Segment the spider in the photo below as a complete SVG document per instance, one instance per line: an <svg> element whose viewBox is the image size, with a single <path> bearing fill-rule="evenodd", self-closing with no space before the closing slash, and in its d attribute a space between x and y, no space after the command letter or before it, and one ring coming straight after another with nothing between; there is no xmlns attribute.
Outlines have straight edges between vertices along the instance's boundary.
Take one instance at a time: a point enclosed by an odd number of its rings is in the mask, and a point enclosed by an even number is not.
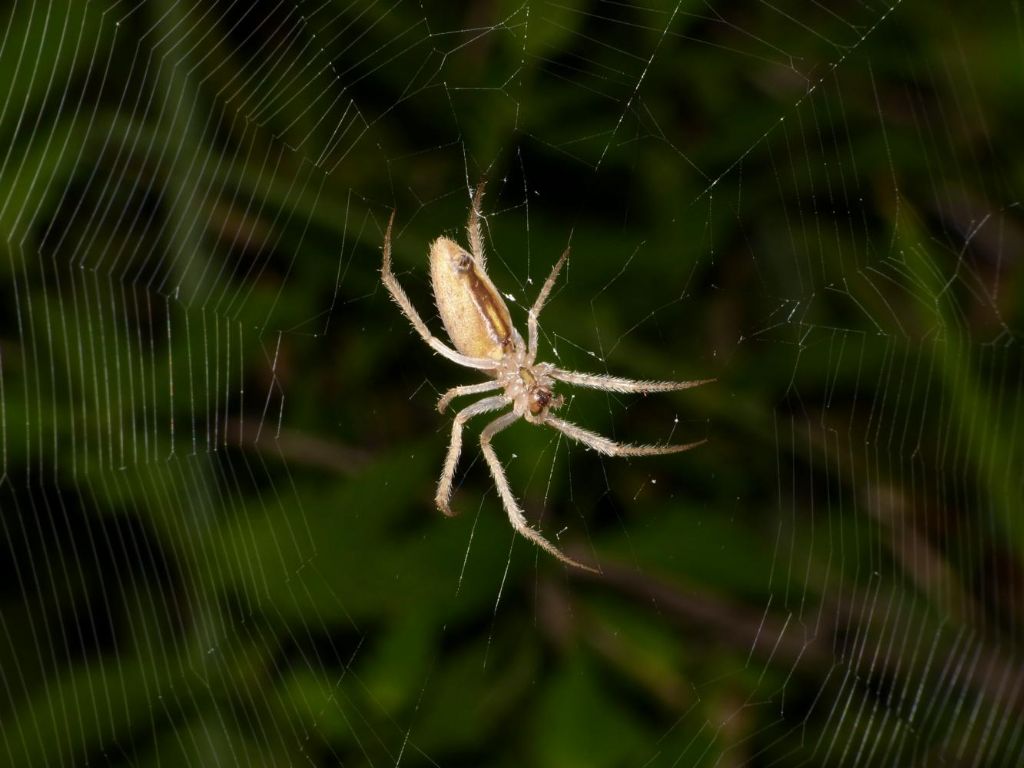
<svg viewBox="0 0 1024 768"><path fill-rule="evenodd" d="M432 334L394 275L391 257L391 235L395 214L391 213L383 244L382 279L391 296L425 342L438 353L456 363L488 374L491 380L452 388L443 394L436 405L442 414L455 397L499 391L455 413L450 441L435 496L436 506L446 515L454 515L450 506L453 481L461 451L464 424L471 418L511 406L512 410L488 423L481 432L480 445L513 530L564 563L587 570L595 570L567 556L528 523L509 486L506 475L491 444L493 437L521 418L530 423L546 425L600 453L611 456L646 456L682 452L703 444L704 440L678 445L639 445L619 443L553 415L563 403L563 396L554 394L555 381L616 393L641 393L683 390L713 381L640 381L613 376L563 370L551 364L536 362L538 342L538 318L568 257L568 248L555 263L527 316L527 342L513 325L507 305L486 273L486 260L480 226L480 205L484 190L482 182L475 191L467 227L470 253L450 238L440 237L431 244L429 257L432 283L436 306L454 349Z"/></svg>

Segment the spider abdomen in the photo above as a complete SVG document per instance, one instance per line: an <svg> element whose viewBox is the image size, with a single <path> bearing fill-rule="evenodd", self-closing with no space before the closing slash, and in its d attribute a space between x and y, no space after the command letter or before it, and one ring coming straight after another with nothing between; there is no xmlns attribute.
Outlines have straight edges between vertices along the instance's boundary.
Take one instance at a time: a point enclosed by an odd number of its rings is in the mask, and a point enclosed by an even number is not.
<svg viewBox="0 0 1024 768"><path fill-rule="evenodd" d="M507 306L487 274L471 255L452 240L442 237L433 242L430 251L430 260L432 283L436 304L447 333L457 350L464 355L499 360L519 346L519 336L513 327Z"/></svg>

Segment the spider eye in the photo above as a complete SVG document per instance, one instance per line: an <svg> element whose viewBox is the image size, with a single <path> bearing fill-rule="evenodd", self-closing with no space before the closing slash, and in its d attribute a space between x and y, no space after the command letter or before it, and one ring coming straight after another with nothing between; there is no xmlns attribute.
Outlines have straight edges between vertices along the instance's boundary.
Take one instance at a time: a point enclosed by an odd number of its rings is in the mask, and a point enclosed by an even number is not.
<svg viewBox="0 0 1024 768"><path fill-rule="evenodd" d="M532 391L530 397L530 412L534 415L539 415L548 407L552 400L552 393L548 390L541 388L537 388Z"/></svg>

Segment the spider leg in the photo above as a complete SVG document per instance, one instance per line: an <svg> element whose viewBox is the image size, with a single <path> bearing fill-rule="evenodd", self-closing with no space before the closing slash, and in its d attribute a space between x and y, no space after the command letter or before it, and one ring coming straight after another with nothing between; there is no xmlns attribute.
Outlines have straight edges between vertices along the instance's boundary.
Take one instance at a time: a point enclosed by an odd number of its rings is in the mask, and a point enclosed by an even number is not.
<svg viewBox="0 0 1024 768"><path fill-rule="evenodd" d="M486 258L480 224L481 214L481 204L486 182L481 180L475 192L467 224L467 235L472 255L481 269L486 271Z"/></svg>
<svg viewBox="0 0 1024 768"><path fill-rule="evenodd" d="M480 445L493 477L507 515L511 524L515 531L539 547L566 564L597 573L597 570L574 560L563 553L546 539L540 532L530 527L522 511L518 505L510 489L505 473L491 445L492 438L520 418L514 411L498 417L487 425L481 432Z"/></svg>
<svg viewBox="0 0 1024 768"><path fill-rule="evenodd" d="M452 400L456 397L487 392L502 388L504 385L495 379L494 381L487 381L477 384L453 387L445 392L439 400L437 404L438 411L443 413Z"/></svg>
<svg viewBox="0 0 1024 768"><path fill-rule="evenodd" d="M538 317L548 299L555 282L569 255L569 249L567 248L552 269L528 314L528 359L531 363L535 360L538 346Z"/></svg>
<svg viewBox="0 0 1024 768"><path fill-rule="evenodd" d="M543 421L572 439L581 443L603 454L611 456L642 456L668 454L686 451L705 443L705 439L686 444L642 445L620 443L567 421L548 415Z"/></svg>
<svg viewBox="0 0 1024 768"><path fill-rule="evenodd" d="M551 368L547 373L555 379L579 386L607 391L625 393L640 393L674 391L688 389L716 381L712 379L685 381L651 381L637 380L601 374L592 374Z"/></svg>
<svg viewBox="0 0 1024 768"><path fill-rule="evenodd" d="M438 509L448 516L454 515L450 507L450 501L454 476L461 450L462 442L462 433L465 422L474 416L496 410L508 404L508 398L502 395L486 398L458 412L453 421L451 437L443 469L436 492L435 501Z"/></svg>
<svg viewBox="0 0 1024 768"><path fill-rule="evenodd" d="M383 246L382 281L393 299L425 342L437 352L452 361L463 366L477 369L492 370L498 366L498 362L490 359L476 358L461 354L445 344L432 334L414 307L392 271L391 262L391 234L394 217L394 212L392 212L386 232Z"/></svg>

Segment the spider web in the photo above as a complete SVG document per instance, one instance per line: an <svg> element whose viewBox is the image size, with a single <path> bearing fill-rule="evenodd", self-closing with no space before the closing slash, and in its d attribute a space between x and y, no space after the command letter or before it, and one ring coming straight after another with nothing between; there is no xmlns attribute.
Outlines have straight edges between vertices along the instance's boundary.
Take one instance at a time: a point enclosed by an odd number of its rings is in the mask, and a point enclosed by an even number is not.
<svg viewBox="0 0 1024 768"><path fill-rule="evenodd" d="M1021 172L1017 143L1024 43L1018 5L996 2L979 11L936 3L614 3L86 2L6 2L0 48L0 220L5 258L0 259L0 574L0 760L12 765L300 764L337 765L1019 765L1024 754L1024 669L1021 664L1022 551ZM469 430L451 520L434 513L431 500L452 418L433 409L446 387L480 380L429 352L379 286L380 240L393 208L398 276L435 331L425 253L432 237L461 233L474 184L487 178L484 228L489 270L519 322L562 249L574 254L542 318L541 357L567 368L649 379L718 378L700 389L638 398L562 388L565 418L625 442L709 442L680 456L606 460L527 424L497 438L513 490L546 536L603 573L569 572L512 534Z"/></svg>

